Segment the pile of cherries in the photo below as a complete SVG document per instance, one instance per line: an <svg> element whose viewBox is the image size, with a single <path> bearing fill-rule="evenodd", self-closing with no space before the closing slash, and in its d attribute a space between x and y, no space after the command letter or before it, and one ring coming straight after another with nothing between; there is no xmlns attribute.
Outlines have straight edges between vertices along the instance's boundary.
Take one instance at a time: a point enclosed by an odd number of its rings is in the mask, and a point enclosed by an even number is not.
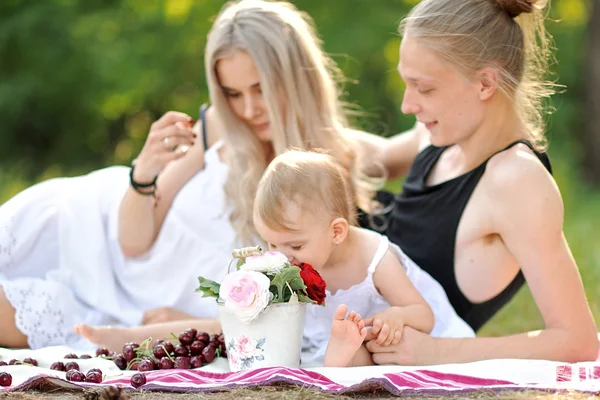
<svg viewBox="0 0 600 400"><path fill-rule="evenodd" d="M199 368L212 362L218 357L227 357L225 342L223 335L210 335L189 327L177 337L173 336L173 340L158 339L153 345L150 338L140 344L132 342L125 344L121 353L112 353L105 349L96 349L96 356L111 360L122 370L137 370L138 372L131 377L131 385L137 388L147 382L143 372L162 369L182 369ZM95 368L91 369L84 374L80 370L78 363L74 361L65 362L58 361L51 364L50 369L66 372L66 380L78 382L101 383L103 378L102 370ZM0 375L0 386L10 386L12 382L12 375L3 371ZM20 364L38 366L38 362L31 358L27 358L22 361L16 360L11 360L8 365L15 365ZM67 354L64 359L86 359L93 358L89 355L83 355L79 357L74 354ZM0 361L0 367L8 364Z"/></svg>

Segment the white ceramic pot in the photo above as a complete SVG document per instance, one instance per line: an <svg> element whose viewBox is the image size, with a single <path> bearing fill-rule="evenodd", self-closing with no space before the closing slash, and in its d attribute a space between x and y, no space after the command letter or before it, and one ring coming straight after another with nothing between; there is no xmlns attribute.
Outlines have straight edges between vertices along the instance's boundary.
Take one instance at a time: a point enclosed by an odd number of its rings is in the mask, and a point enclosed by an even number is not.
<svg viewBox="0 0 600 400"><path fill-rule="evenodd" d="M249 323L240 322L235 314L220 304L219 313L226 345L229 364L231 371L238 371L265 367L280 366L299 368L302 339L302 335L305 321L306 303L279 303L270 305L255 319Z"/></svg>

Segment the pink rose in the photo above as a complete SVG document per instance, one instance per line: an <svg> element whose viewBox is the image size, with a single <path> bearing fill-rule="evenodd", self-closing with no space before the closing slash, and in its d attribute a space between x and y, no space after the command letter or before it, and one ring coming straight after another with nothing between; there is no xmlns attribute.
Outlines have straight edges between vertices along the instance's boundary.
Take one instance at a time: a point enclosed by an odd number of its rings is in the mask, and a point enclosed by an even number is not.
<svg viewBox="0 0 600 400"><path fill-rule="evenodd" d="M227 275L220 286L219 295L224 301L226 307L230 309L242 322L248 323L255 319L266 307L271 299L271 294L269 291L270 281L268 277L260 272L238 270Z"/></svg>

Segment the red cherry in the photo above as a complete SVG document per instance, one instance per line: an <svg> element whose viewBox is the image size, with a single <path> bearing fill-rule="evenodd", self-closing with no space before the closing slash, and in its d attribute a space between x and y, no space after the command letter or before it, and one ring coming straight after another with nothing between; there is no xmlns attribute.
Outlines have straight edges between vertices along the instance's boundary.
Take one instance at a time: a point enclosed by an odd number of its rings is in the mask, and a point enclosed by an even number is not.
<svg viewBox="0 0 600 400"><path fill-rule="evenodd" d="M170 358L166 357L164 357L160 359L159 364L159 369L172 369L173 367L173 362Z"/></svg>
<svg viewBox="0 0 600 400"><path fill-rule="evenodd" d="M125 345L123 349L123 353L122 353L126 361L130 361L135 358L136 358L136 349L139 348L139 345L135 343L131 343L126 345Z"/></svg>
<svg viewBox="0 0 600 400"><path fill-rule="evenodd" d="M34 359L30 358L25 358L23 361L23 363L32 365L33 366L38 366L38 362Z"/></svg>
<svg viewBox="0 0 600 400"><path fill-rule="evenodd" d="M200 332L202 333L198 333L196 339L202 341L207 346L210 341L210 336L205 332Z"/></svg>
<svg viewBox="0 0 600 400"><path fill-rule="evenodd" d="M131 377L131 384L133 387L138 388L146 383L146 378L144 374L138 372Z"/></svg>
<svg viewBox="0 0 600 400"><path fill-rule="evenodd" d="M77 362L69 362L65 364L65 371L69 372L68 371L73 369L79 371L80 369L80 368Z"/></svg>
<svg viewBox="0 0 600 400"><path fill-rule="evenodd" d="M137 370L141 372L147 371L151 371L155 369L155 366L154 361L148 358L145 358L139 362Z"/></svg>
<svg viewBox="0 0 600 400"><path fill-rule="evenodd" d="M87 382L94 383L98 383L98 384L102 382L102 374L94 371L89 371L85 376L85 381Z"/></svg>
<svg viewBox="0 0 600 400"><path fill-rule="evenodd" d="M194 341L195 337L190 336L185 333L181 333L178 338L179 338L180 343L185 346L189 345Z"/></svg>
<svg viewBox="0 0 600 400"><path fill-rule="evenodd" d="M162 358L167 356L167 353L163 345L159 344L153 348L153 355L159 360Z"/></svg>
<svg viewBox="0 0 600 400"><path fill-rule="evenodd" d="M188 348L182 345L177 345L174 350L175 357L176 356L182 356L184 357L189 355L189 351Z"/></svg>
<svg viewBox="0 0 600 400"><path fill-rule="evenodd" d="M85 376L80 371L72 369L73 370L68 370L66 374L66 378L68 381L81 382L85 381Z"/></svg>
<svg viewBox="0 0 600 400"><path fill-rule="evenodd" d="M202 352L202 356L206 363L211 363L216 357L216 352L214 347L212 346L208 346L204 348Z"/></svg>
<svg viewBox="0 0 600 400"><path fill-rule="evenodd" d="M120 370L125 370L127 367L127 362L124 357L120 354L118 355L117 355L113 361L117 366Z"/></svg>
<svg viewBox="0 0 600 400"><path fill-rule="evenodd" d="M7 387L7 386L11 386L12 382L12 375L6 372L1 372L0 375L0 386Z"/></svg>
<svg viewBox="0 0 600 400"><path fill-rule="evenodd" d="M193 328L189 328L182 332L189 336L195 339L197 334L197 330Z"/></svg>
<svg viewBox="0 0 600 400"><path fill-rule="evenodd" d="M51 370L64 371L65 371L65 366L63 362L57 361L59 362L54 362L50 367Z"/></svg>
<svg viewBox="0 0 600 400"><path fill-rule="evenodd" d="M97 349L96 350L96 356L100 357L101 356L109 356L110 353L108 349L103 348L99 348Z"/></svg>
<svg viewBox="0 0 600 400"><path fill-rule="evenodd" d="M183 356L181 357L177 357L175 361L175 364L174 368L177 369L189 369L191 368L191 364L190 357Z"/></svg>
<svg viewBox="0 0 600 400"><path fill-rule="evenodd" d="M200 355L205 346L206 345L202 342L198 340L196 340L189 346L190 352L191 355L194 356Z"/></svg>
<svg viewBox="0 0 600 400"><path fill-rule="evenodd" d="M192 356L190 360L191 368L199 368L203 366L203 363L202 356Z"/></svg>

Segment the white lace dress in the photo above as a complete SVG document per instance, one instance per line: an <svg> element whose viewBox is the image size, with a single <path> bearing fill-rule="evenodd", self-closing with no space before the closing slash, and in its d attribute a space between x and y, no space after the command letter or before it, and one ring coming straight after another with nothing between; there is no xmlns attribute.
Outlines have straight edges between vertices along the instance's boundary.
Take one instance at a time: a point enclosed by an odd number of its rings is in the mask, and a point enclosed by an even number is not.
<svg viewBox="0 0 600 400"><path fill-rule="evenodd" d="M194 292L199 274L219 282L225 276L235 242L235 233L229 221L230 211L226 206L223 188L228 169L218 157L219 143L206 151L206 168L191 179L176 196L155 244L145 256L133 259L124 259L117 241L118 210L129 181L129 167L113 167L100 170L81 177L53 179L36 185L19 194L0 207L0 283L9 301L16 310L16 326L27 336L30 347L34 349L52 345L66 345L84 348L92 345L71 331L76 323L107 324L130 326L138 325L145 310L168 305L199 317L216 317L217 311L214 299L204 299Z"/></svg>
<svg viewBox="0 0 600 400"><path fill-rule="evenodd" d="M311 355L302 359L303 363L314 365L322 364L326 349L330 336L330 328L336 308L341 304L346 304L350 310L356 311L361 317L366 318L391 307L374 286L373 276L380 261L389 249L396 255L405 269L410 280L431 307L434 314L435 322L431 335L435 337L474 337L475 333L469 325L457 315L450 303L442 286L427 273L415 264L397 245L390 243L388 237L378 234L381 238L380 244L374 255L368 268L365 280L345 290L339 290L333 294L326 292L325 306L308 305L305 326L303 334L303 354Z"/></svg>

